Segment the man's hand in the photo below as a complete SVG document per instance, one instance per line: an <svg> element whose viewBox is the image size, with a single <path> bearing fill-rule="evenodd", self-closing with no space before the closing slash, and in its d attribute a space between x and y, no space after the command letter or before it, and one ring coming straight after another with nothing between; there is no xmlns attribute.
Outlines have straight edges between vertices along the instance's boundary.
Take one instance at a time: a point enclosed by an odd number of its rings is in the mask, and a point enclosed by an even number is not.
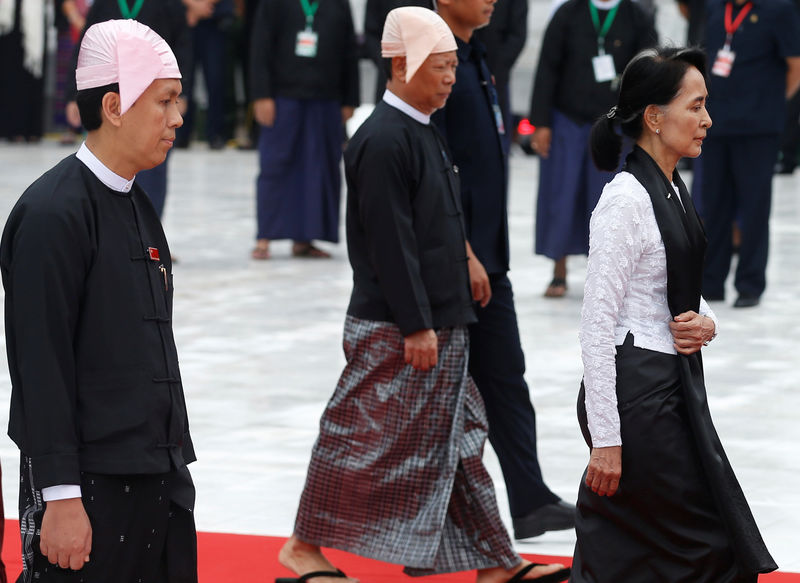
<svg viewBox="0 0 800 583"><path fill-rule="evenodd" d="M709 317L700 315L693 311L689 311L678 315L669 324L673 337L675 349L680 353L686 355L692 354L700 350L704 344L708 342L714 337L715 329L714 321Z"/></svg>
<svg viewBox="0 0 800 583"><path fill-rule="evenodd" d="M404 342L404 348L405 362L414 368L419 370L426 371L436 366L438 358L438 339L434 330L430 329L425 329L413 333L405 337Z"/></svg>
<svg viewBox="0 0 800 583"><path fill-rule="evenodd" d="M89 561L92 541L92 528L80 497L46 502L46 507L42 521L40 543L40 551L48 560L52 564L56 564L65 569L79 570Z"/></svg>
<svg viewBox="0 0 800 583"><path fill-rule="evenodd" d="M261 98L263 99L258 99L253 102L253 110L256 121L260 124L267 127L271 127L274 125L276 114L275 100L270 98Z"/></svg>
<svg viewBox="0 0 800 583"><path fill-rule="evenodd" d="M468 260L468 268L472 297L474 301L479 302L480 307L486 307L491 299L492 292L488 275L484 267L473 252L470 244L466 241L466 249Z"/></svg>
<svg viewBox="0 0 800 583"><path fill-rule="evenodd" d="M621 476L621 446L613 446L609 447L604 447L592 448L585 481L586 485L594 492L600 496L613 496L616 492L618 488Z"/></svg>
<svg viewBox="0 0 800 583"><path fill-rule="evenodd" d="M213 14L215 5L218 0L182 0L182 1L186 8L187 23L189 27L194 27L201 20L210 18Z"/></svg>
<svg viewBox="0 0 800 583"><path fill-rule="evenodd" d="M542 158L548 158L551 146L552 138L552 130L547 127L537 127L532 136L531 140L531 144L535 152Z"/></svg>

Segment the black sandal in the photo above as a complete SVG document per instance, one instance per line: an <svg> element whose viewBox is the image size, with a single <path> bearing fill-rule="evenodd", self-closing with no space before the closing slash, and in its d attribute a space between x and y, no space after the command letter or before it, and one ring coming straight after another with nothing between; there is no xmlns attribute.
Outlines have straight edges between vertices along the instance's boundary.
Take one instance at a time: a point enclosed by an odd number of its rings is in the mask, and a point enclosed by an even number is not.
<svg viewBox="0 0 800 583"><path fill-rule="evenodd" d="M563 568L556 572L548 574L535 579L524 580L524 576L530 572L534 568L538 566L548 566L544 564L532 563L517 572L514 576L509 579L506 583L522 583L525 581L540 583L559 583L567 580L571 573L571 568Z"/></svg>
<svg viewBox="0 0 800 583"><path fill-rule="evenodd" d="M558 278L554 277L549 284L544 294L544 297L553 298L560 298L566 295L567 289L567 283L565 278Z"/></svg>
<svg viewBox="0 0 800 583"><path fill-rule="evenodd" d="M295 578L287 577L276 578L274 583L305 583L313 578L320 577L343 578L348 578L342 571L337 569L336 571L318 571L310 572L304 575Z"/></svg>

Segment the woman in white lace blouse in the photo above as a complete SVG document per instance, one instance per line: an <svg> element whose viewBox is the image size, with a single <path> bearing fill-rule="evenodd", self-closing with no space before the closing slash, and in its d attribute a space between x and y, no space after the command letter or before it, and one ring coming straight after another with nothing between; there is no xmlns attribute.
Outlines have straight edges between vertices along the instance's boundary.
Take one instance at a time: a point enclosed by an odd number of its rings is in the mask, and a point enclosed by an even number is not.
<svg viewBox="0 0 800 583"><path fill-rule="evenodd" d="M681 156L698 157L711 120L706 109L705 57L699 50L671 48L645 51L632 60L622 76L618 104L594 125L591 138L592 155L598 168L612 170L618 166L623 134L636 142L622 170L605 188L590 221L590 246L580 336L585 373L578 408L580 425L592 453L578 496L576 525L577 539L571 581L575 583L723 582L756 582L758 573L775 569L715 431L708 411L700 350L716 335L717 319L700 294L706 238L691 199L675 167Z"/></svg>

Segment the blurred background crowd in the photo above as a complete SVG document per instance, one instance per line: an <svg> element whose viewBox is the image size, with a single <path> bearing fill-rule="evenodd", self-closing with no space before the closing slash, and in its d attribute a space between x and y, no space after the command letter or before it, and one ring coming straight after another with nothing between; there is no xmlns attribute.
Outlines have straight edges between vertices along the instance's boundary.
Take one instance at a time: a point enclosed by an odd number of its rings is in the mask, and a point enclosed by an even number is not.
<svg viewBox="0 0 800 583"><path fill-rule="evenodd" d="M81 140L80 120L73 100L76 47L86 26L111 18L135 18L152 27L173 46L183 73L184 122L174 145L179 148L259 150L260 173L255 186L257 224L252 259L269 259L271 240L290 239L295 257L327 258L331 254L314 241L338 242L341 181L338 162L347 139L346 124L356 110L379 99L386 81L380 69L380 38L386 13L403 3L434 7L432 0L53 0L0 0L0 139L32 144L46 137L74 147ZM594 170L586 146L589 126L615 102L619 75L637 51L661 42L706 46L711 64L725 36L720 0L497 0L490 25L479 32L496 85L505 127L511 129L503 137L507 151L514 145L541 158L534 251L553 260L553 276L544 293L551 298L566 294L567 257L588 252L588 217L611 174ZM786 75L788 92L793 82L791 37L800 37L796 18L781 17L777 6L800 12L799 0L759 0L734 42L770 45L761 53L748 45L740 46L739 75L711 87L711 112L716 124L710 135L750 144L764 159L757 162L744 154L760 183L734 187L765 194L750 198L760 218L751 226L752 211L745 203L704 213L700 165L696 165L694 195L700 213L723 216L715 280L704 292L723 300L721 282L727 274L731 256L744 246L743 263L753 271L764 272L771 173L792 174L800 156L800 92L787 96L766 76ZM137 176L161 216L167 191L167 163ZM658 10L678 10L686 22L684 39L659 31ZM602 82L591 67L600 40L616 66L610 78ZM723 157L706 176L708 191L735 188L715 180L740 165ZM513 68L522 53L533 48L539 62L527 67L529 82L521 91ZM296 36L304 27L315 35L314 58L296 53ZM756 301L764 289L759 279L738 290ZM748 86L758 102L737 98ZM535 3L537 19L528 17Z"/></svg>

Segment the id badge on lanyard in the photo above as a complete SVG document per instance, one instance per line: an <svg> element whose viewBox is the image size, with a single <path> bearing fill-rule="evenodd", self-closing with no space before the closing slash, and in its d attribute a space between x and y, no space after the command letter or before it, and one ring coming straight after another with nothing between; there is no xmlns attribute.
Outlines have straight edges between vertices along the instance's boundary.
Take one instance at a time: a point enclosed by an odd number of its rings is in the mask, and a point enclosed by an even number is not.
<svg viewBox="0 0 800 583"><path fill-rule="evenodd" d="M716 57L711 69L711 73L716 76L723 77L729 77L737 54L731 50L731 45L734 34L738 29L746 16L752 8L752 2L748 2L740 11L735 20L732 20L733 5L730 2L726 4L725 15L725 20L726 40L724 46L718 50Z"/></svg>
<svg viewBox="0 0 800 583"><path fill-rule="evenodd" d="M590 12L597 36L598 44L598 55L592 58L592 63L595 79L597 83L602 83L614 81L617 77L613 56L605 53L605 38L616 16L619 7L619 3L610 9L604 20L602 28L599 19L599 13L596 6L589 0L589 6Z"/></svg>
<svg viewBox="0 0 800 583"><path fill-rule="evenodd" d="M318 34L312 29L315 14L319 6L319 0L317 0L312 4L307 0L300 0L301 6L306 18L306 25L305 29L298 32L296 38L295 54L300 57L313 58L317 56L318 48Z"/></svg>
<svg viewBox="0 0 800 583"><path fill-rule="evenodd" d="M295 54L300 57L306 57L311 58L316 57L318 45L318 34L312 30L306 29L297 33Z"/></svg>
<svg viewBox="0 0 800 583"><path fill-rule="evenodd" d="M596 82L601 83L612 81L616 78L617 75L614 61L612 55L602 54L592 58L592 63Z"/></svg>

